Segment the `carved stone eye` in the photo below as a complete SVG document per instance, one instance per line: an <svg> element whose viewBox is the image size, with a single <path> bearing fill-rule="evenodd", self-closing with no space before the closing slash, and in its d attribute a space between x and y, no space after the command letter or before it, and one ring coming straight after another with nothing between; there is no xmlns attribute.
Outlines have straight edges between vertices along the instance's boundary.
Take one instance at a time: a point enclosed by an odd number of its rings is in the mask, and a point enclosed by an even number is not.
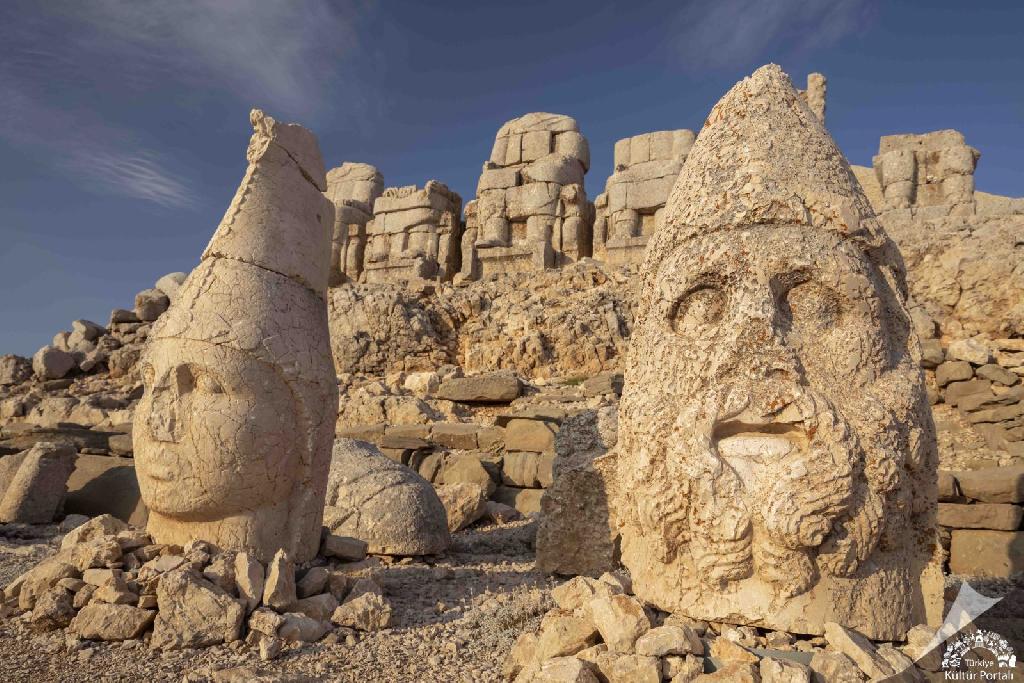
<svg viewBox="0 0 1024 683"><path fill-rule="evenodd" d="M202 373L196 377L195 384L198 391L205 394L214 394L223 393L223 387L217 380L208 374Z"/></svg>
<svg viewBox="0 0 1024 683"><path fill-rule="evenodd" d="M829 329L839 322L842 315L842 308L840 298L832 289L813 282L805 282L793 286L785 295L783 313L788 319L791 328L798 330L808 330L815 331Z"/></svg>
<svg viewBox="0 0 1024 683"><path fill-rule="evenodd" d="M700 331L707 326L719 323L724 315L726 306L726 298L724 292L716 286L704 285L690 291L675 303L669 313L669 325L676 334L689 335Z"/></svg>

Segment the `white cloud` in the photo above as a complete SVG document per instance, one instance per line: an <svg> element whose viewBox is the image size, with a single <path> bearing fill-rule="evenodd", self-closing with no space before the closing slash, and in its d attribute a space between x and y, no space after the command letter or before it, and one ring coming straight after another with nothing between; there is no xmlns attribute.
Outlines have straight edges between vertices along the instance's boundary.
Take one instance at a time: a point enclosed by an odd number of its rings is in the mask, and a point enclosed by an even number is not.
<svg viewBox="0 0 1024 683"><path fill-rule="evenodd" d="M688 4L679 15L674 41L687 67L694 70L747 66L750 62L813 49L832 43L862 28L870 18L872 0L699 0Z"/></svg>

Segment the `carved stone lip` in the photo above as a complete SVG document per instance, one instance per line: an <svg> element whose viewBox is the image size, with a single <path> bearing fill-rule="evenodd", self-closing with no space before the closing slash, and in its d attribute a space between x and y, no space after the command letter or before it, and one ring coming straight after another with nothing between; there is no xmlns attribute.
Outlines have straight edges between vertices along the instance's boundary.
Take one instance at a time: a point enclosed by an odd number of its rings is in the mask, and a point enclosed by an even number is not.
<svg viewBox="0 0 1024 683"><path fill-rule="evenodd" d="M149 462L143 470L144 476L155 481L173 481L177 479L178 469L175 463L177 459L175 455L162 448L157 455L153 462Z"/></svg>
<svg viewBox="0 0 1024 683"><path fill-rule="evenodd" d="M787 456L795 450L805 452L809 441L807 428L803 421L793 422L779 422L753 423L736 420L729 420L715 424L712 434L712 443L719 456L730 459L741 458L758 462L769 462Z"/></svg>

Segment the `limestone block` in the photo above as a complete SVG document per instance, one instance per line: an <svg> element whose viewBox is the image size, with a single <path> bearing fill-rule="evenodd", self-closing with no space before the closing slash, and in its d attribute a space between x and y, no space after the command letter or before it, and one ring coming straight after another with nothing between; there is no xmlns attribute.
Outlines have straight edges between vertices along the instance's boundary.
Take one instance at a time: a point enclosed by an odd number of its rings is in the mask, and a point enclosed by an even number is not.
<svg viewBox="0 0 1024 683"><path fill-rule="evenodd" d="M696 137L695 133L691 130L685 129L682 129L673 131L673 143L672 158L685 158L689 153L695 141Z"/></svg>
<svg viewBox="0 0 1024 683"><path fill-rule="evenodd" d="M556 153L543 156L522 169L523 184L544 182L562 185L583 185L584 170L578 159L561 153Z"/></svg>
<svg viewBox="0 0 1024 683"><path fill-rule="evenodd" d="M205 647L239 639L245 608L220 588L190 571L178 571L165 573L160 579L157 590L158 611L154 623L151 647L167 650Z"/></svg>
<svg viewBox="0 0 1024 683"><path fill-rule="evenodd" d="M509 138L507 137L500 136L495 139L489 159L491 163L499 165L504 165L506 161L506 157Z"/></svg>
<svg viewBox="0 0 1024 683"><path fill-rule="evenodd" d="M435 423L430 430L430 441L434 443L454 449L470 450L478 448L478 440L477 436L481 429L479 425L462 423Z"/></svg>
<svg viewBox="0 0 1024 683"><path fill-rule="evenodd" d="M249 166L235 197L196 268L178 292L176 305L153 326L141 365L145 392L134 412L133 446L140 491L149 512L147 527L156 542L183 545L200 538L225 550L249 552L265 563L282 547L298 562L311 560L319 546L322 511L337 405L337 381L330 352L326 301L334 207L324 195L326 180L315 137L299 125L280 124L256 109L249 115L254 131L247 152Z"/></svg>
<svg viewBox="0 0 1024 683"><path fill-rule="evenodd" d="M353 628L362 631L372 631L385 628L390 624L392 612L390 605L384 597L380 587L373 584L368 588L361 588L359 584L368 580L364 579L357 583L353 588L351 593L341 605L337 608L332 616L331 621L339 626Z"/></svg>
<svg viewBox="0 0 1024 683"><path fill-rule="evenodd" d="M895 183L904 182L909 182L913 183L916 179L916 163L914 153L908 150L899 150L881 154L875 158L874 166L881 169L881 175L880 182L884 188Z"/></svg>
<svg viewBox="0 0 1024 683"><path fill-rule="evenodd" d="M534 488L540 485L538 476L539 462L540 457L539 453L519 452L509 452L503 457L502 476L503 483L511 486L529 488Z"/></svg>
<svg viewBox="0 0 1024 683"><path fill-rule="evenodd" d="M631 153L631 141L628 137L617 141L614 146L614 165L615 169L629 166L631 162L630 151Z"/></svg>
<svg viewBox="0 0 1024 683"><path fill-rule="evenodd" d="M436 393L436 398L452 401L474 403L509 402L518 397L521 391L521 384L519 380L514 374L505 372L496 372L464 377L454 377L443 380Z"/></svg>
<svg viewBox="0 0 1024 683"><path fill-rule="evenodd" d="M1020 382L1020 377L1014 373L1007 370L996 364L987 364L977 368L975 374L980 378L989 380L994 383L1005 386L1013 386Z"/></svg>
<svg viewBox="0 0 1024 683"><path fill-rule="evenodd" d="M345 536L340 536L335 534L325 533L320 553L326 557L332 557L340 559L344 561L360 561L366 558L368 547L368 543L358 539Z"/></svg>
<svg viewBox="0 0 1024 683"><path fill-rule="evenodd" d="M969 499L989 503L1013 503L1018 504L1024 502L1024 465L1010 467L981 469L977 470L956 472L955 476L963 495Z"/></svg>
<svg viewBox="0 0 1024 683"><path fill-rule="evenodd" d="M508 451L532 451L538 453L550 451L554 448L555 435L558 431L551 423L541 420L514 419L509 421L505 428L505 446Z"/></svg>
<svg viewBox="0 0 1024 683"><path fill-rule="evenodd" d="M858 667L849 657L839 652L833 652L817 651L812 657L810 665L814 678L814 683L861 683L864 679Z"/></svg>
<svg viewBox="0 0 1024 683"><path fill-rule="evenodd" d="M408 468L391 461L370 444L346 439L337 439L333 450L327 490L327 503L324 514L324 525L337 535L354 537L366 542L371 553L390 555L428 555L443 552L450 542L445 508L430 483Z"/></svg>
<svg viewBox="0 0 1024 683"><path fill-rule="evenodd" d="M296 601L295 566L284 550L280 548L267 566L266 577L262 597L262 603L278 611L286 610Z"/></svg>
<svg viewBox="0 0 1024 683"><path fill-rule="evenodd" d="M937 451L916 349L888 323L910 327L902 262L836 145L778 67L769 64L739 83L713 108L676 181L659 228L647 243L625 375L608 517L621 538L621 562L629 570L637 598L660 609L710 621L739 622L779 630L821 634L827 621L858 629L871 638L896 640L924 618L919 576L932 554ZM789 291L785 304L795 323L782 322L767 283L804 262L820 263L827 253L832 265ZM850 295L865 316L841 322L820 305ZM858 352L860 348L892 348L889 358ZM694 289L694 281L711 272L715 281ZM710 179L756 178L749 183ZM866 463L881 463L885 476ZM844 283L857 282L855 294Z"/></svg>
<svg viewBox="0 0 1024 683"><path fill-rule="evenodd" d="M523 138L522 134L514 134L508 136L505 151L504 165L512 165L517 164L523 161L522 148L522 142Z"/></svg>
<svg viewBox="0 0 1024 683"><path fill-rule="evenodd" d="M958 575L1008 578L1024 572L1024 532L1016 531L970 530L954 530L951 535L950 552L950 573Z"/></svg>
<svg viewBox="0 0 1024 683"><path fill-rule="evenodd" d="M651 623L641 604L634 597L626 595L613 595L596 598L589 603L589 608L594 624L600 632L601 638L611 651L621 653L631 653L637 639L651 629Z"/></svg>
<svg viewBox="0 0 1024 683"><path fill-rule="evenodd" d="M49 345L40 348L32 358L32 367L36 375L42 379L58 379L63 377L76 365L73 357L66 351Z"/></svg>
<svg viewBox="0 0 1024 683"><path fill-rule="evenodd" d="M598 635L597 630L588 620L570 613L553 610L543 617L538 634L536 645L536 658L541 661L557 657L572 655L594 644Z"/></svg>
<svg viewBox="0 0 1024 683"><path fill-rule="evenodd" d="M527 162L536 160L551 153L553 145L552 135L550 131L542 130L544 131L531 131L524 134L522 138L522 161Z"/></svg>
<svg viewBox="0 0 1024 683"><path fill-rule="evenodd" d="M326 175L327 188L326 195L335 205L336 209L340 208L347 202L354 202L366 213L371 213L374 200L384 191L384 180L382 174L373 165L355 162L345 162L340 166L329 170Z"/></svg>
<svg viewBox="0 0 1024 683"><path fill-rule="evenodd" d="M647 210L663 206L667 200L675 180L674 176L647 180L629 184L627 188L626 208L637 210Z"/></svg>
<svg viewBox="0 0 1024 683"><path fill-rule="evenodd" d="M675 625L666 625L654 628L640 636L635 643L636 654L657 657L669 655L683 655L692 654L700 656L704 655L704 645L693 629L687 626Z"/></svg>
<svg viewBox="0 0 1024 683"><path fill-rule="evenodd" d="M67 491L67 480L74 469L77 453L73 446L65 443L38 442L25 454L0 499L0 522L40 523L51 523L61 507Z"/></svg>
<svg viewBox="0 0 1024 683"><path fill-rule="evenodd" d="M951 359L965 361L978 366L988 364L992 359L991 351L985 343L976 339L961 339L951 342L947 349L947 354Z"/></svg>
<svg viewBox="0 0 1024 683"><path fill-rule="evenodd" d="M383 214L383 232L391 234L405 232L414 226L425 225L436 225L440 220L441 216L440 212L431 208L425 207L423 208L415 208ZM380 228L380 217L378 217L377 227Z"/></svg>
<svg viewBox="0 0 1024 683"><path fill-rule="evenodd" d="M7 386L21 383L28 379L32 374L32 361L23 357L11 354L7 354L0 356L0 386Z"/></svg>
<svg viewBox="0 0 1024 683"><path fill-rule="evenodd" d="M154 321L162 315L170 305L170 301L167 295L159 289L151 288L139 292L135 297L135 305L134 312L137 318L142 321Z"/></svg>
<svg viewBox="0 0 1024 683"><path fill-rule="evenodd" d="M450 207L451 199L451 194L444 185L435 181L428 181L424 188L420 189L415 186L410 186L403 188L387 188L382 196L375 199L373 211L375 215L414 209L433 209L440 212Z"/></svg>
<svg viewBox="0 0 1024 683"><path fill-rule="evenodd" d="M163 276L156 281L155 288L165 294L170 302L172 303L176 300L177 294L188 275L183 272L174 272Z"/></svg>
<svg viewBox="0 0 1024 683"><path fill-rule="evenodd" d="M320 639L329 629L329 625L303 614L296 612L288 612L283 615L284 620L277 631L277 637L284 641L291 642L314 642Z"/></svg>
<svg viewBox="0 0 1024 683"><path fill-rule="evenodd" d="M558 133L578 130L577 122L572 118L566 115L543 112L532 112L507 122L499 129L498 136L520 133L535 130L543 130Z"/></svg>
<svg viewBox="0 0 1024 683"><path fill-rule="evenodd" d="M553 183L537 182L507 189L505 194L506 208L507 214L510 220L525 219L530 216L542 215L556 216L556 209L559 196L559 186Z"/></svg>
<svg viewBox="0 0 1024 683"><path fill-rule="evenodd" d="M484 191L489 190L503 189L515 186L519 184L519 170L508 168L495 168L497 169L484 170L479 179L477 189L478 194Z"/></svg>
<svg viewBox="0 0 1024 683"><path fill-rule="evenodd" d="M541 512L541 498L543 493L543 489L521 488L498 486L492 497L495 501L514 508L523 515L535 514Z"/></svg>
<svg viewBox="0 0 1024 683"><path fill-rule="evenodd" d="M873 644L861 634L853 630L845 628L833 622L827 622L824 629L825 638L830 648L850 658L864 674L874 681L884 679L896 673L885 659L879 655Z"/></svg>
<svg viewBox="0 0 1024 683"><path fill-rule="evenodd" d="M445 508L449 532L453 533L469 526L484 516L487 509L487 501L488 489L484 485L473 483L456 483L437 486L436 490L441 501Z"/></svg>
<svg viewBox="0 0 1024 683"><path fill-rule="evenodd" d="M157 612L150 609L142 609L129 605L92 603L82 608L70 623L69 630L79 638L87 640L114 641L130 640L140 638L153 622Z"/></svg>
<svg viewBox="0 0 1024 683"><path fill-rule="evenodd" d="M630 163L635 164L650 161L650 139L648 135L638 135L630 138Z"/></svg>
<svg viewBox="0 0 1024 683"><path fill-rule="evenodd" d="M759 667L761 683L811 683L811 672L810 668L800 663L776 658L766 657L761 660Z"/></svg>
<svg viewBox="0 0 1024 683"><path fill-rule="evenodd" d="M576 131L559 132L555 137L554 151L578 159L584 171L590 170L590 153L589 144L586 138L580 133Z"/></svg>
<svg viewBox="0 0 1024 683"><path fill-rule="evenodd" d="M940 364L936 369L935 375L936 381L939 387L945 387L948 383L969 380L974 376L974 371L969 362L958 360L951 360Z"/></svg>

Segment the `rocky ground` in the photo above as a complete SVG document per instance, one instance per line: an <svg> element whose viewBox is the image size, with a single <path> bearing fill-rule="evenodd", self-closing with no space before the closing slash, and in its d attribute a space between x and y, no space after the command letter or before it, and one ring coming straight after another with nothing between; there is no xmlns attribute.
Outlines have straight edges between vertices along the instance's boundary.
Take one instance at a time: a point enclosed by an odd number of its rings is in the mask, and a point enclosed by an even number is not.
<svg viewBox="0 0 1024 683"><path fill-rule="evenodd" d="M542 614L552 606L549 594L553 581L535 570L531 546L536 522L524 521L502 526L479 527L458 533L451 551L436 559L407 559L382 566L375 575L382 583L393 610L392 624L389 629L334 640L330 634L321 642L286 648L276 660L265 662L242 641L198 650L152 651L143 642L105 643L66 639L64 630L48 634L31 633L18 619L0 620L0 657L4 681L157 681L258 680L255 672L293 676L276 680L386 681L499 681L502 661L520 633L537 628ZM56 526L1 525L0 530L0 584L9 581L56 551L61 537ZM225 670L251 666L251 670L232 673Z"/></svg>

